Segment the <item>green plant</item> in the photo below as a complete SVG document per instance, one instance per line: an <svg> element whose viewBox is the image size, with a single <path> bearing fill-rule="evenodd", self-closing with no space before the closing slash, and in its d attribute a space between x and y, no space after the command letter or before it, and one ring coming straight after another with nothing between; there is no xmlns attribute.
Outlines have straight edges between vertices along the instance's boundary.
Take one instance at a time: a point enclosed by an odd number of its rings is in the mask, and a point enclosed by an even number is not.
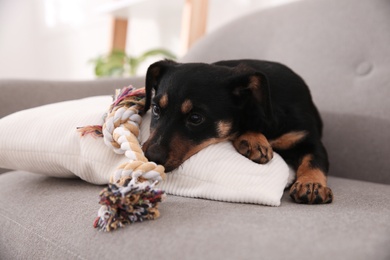
<svg viewBox="0 0 390 260"><path fill-rule="evenodd" d="M176 56L169 51L164 49L153 49L143 53L139 56L135 57L136 56L127 55L124 51L116 50L107 55L101 55L96 58L89 61L94 64L94 72L97 77L109 77L130 76L135 75L139 67L147 58L155 56L160 56L171 59L176 59Z"/></svg>

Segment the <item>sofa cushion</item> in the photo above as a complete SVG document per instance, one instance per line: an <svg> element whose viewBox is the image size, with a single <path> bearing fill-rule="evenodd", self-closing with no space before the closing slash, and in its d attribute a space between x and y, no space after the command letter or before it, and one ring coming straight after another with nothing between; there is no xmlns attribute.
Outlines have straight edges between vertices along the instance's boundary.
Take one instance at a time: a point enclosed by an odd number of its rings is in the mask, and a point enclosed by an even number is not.
<svg viewBox="0 0 390 260"><path fill-rule="evenodd" d="M337 197L333 203L319 206L295 204L285 192L280 208L268 207L251 204L236 204L198 199L169 196L166 201L160 205L161 217L157 220L133 224L112 233L103 233L92 227L92 221L96 217L97 195L101 188L76 179L60 179L24 172L11 172L0 175L0 259L103 259L275 259L371 259L384 260L390 257L388 246L390 242L390 205L388 201L390 194L389 186L379 184L329 177L329 183Z"/></svg>
<svg viewBox="0 0 390 260"><path fill-rule="evenodd" d="M323 112L322 116L324 123L324 127L323 142L328 152L330 164L330 173L328 174L341 177L390 184L390 164L387 157L390 153L390 130L390 120L380 119L382 118L337 113Z"/></svg>

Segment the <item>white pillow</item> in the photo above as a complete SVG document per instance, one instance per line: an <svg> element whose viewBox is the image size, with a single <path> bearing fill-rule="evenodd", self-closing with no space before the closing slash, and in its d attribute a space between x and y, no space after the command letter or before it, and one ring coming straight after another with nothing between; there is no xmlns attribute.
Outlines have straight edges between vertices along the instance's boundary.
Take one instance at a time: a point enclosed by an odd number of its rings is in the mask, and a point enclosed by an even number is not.
<svg viewBox="0 0 390 260"><path fill-rule="evenodd" d="M90 136L81 137L76 128L88 125L102 125L104 115L112 101L111 95L94 97L51 104L18 112L0 119L0 168L24 170L56 177L70 178L77 176L88 182L96 184L104 184L108 183L110 175L115 171L116 167L128 160L125 156L116 154L104 144L103 139ZM285 187L291 183L293 173L279 155L275 154L273 159L267 165L260 165L253 162L237 153L230 142L226 142L207 147L189 159L180 167L167 175L167 180L158 185L169 194L233 202L255 203L273 206L278 206ZM141 129L141 139L146 140L149 134L149 128L150 116L145 116Z"/></svg>

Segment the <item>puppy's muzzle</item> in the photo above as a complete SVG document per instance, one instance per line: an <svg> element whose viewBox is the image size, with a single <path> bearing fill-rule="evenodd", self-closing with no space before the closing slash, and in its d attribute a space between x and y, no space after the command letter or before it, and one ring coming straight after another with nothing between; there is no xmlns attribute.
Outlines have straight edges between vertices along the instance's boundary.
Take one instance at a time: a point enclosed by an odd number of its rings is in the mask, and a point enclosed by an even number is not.
<svg viewBox="0 0 390 260"><path fill-rule="evenodd" d="M168 159L168 152L165 148L160 145L156 144L152 144L146 148L145 155L148 159L149 160L161 165L165 165Z"/></svg>

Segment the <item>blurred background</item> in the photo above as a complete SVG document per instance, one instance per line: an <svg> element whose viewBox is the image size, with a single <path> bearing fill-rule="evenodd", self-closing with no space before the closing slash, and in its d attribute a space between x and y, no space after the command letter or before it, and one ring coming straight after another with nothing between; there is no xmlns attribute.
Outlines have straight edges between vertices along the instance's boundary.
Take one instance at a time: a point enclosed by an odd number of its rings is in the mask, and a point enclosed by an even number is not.
<svg viewBox="0 0 390 260"><path fill-rule="evenodd" d="M0 78L67 80L77 80L92 79L98 77L140 75L144 74L149 64L164 57L180 59L193 44L204 35L213 31L235 19L258 10L288 3L294 0L138 0L0 0Z"/></svg>

